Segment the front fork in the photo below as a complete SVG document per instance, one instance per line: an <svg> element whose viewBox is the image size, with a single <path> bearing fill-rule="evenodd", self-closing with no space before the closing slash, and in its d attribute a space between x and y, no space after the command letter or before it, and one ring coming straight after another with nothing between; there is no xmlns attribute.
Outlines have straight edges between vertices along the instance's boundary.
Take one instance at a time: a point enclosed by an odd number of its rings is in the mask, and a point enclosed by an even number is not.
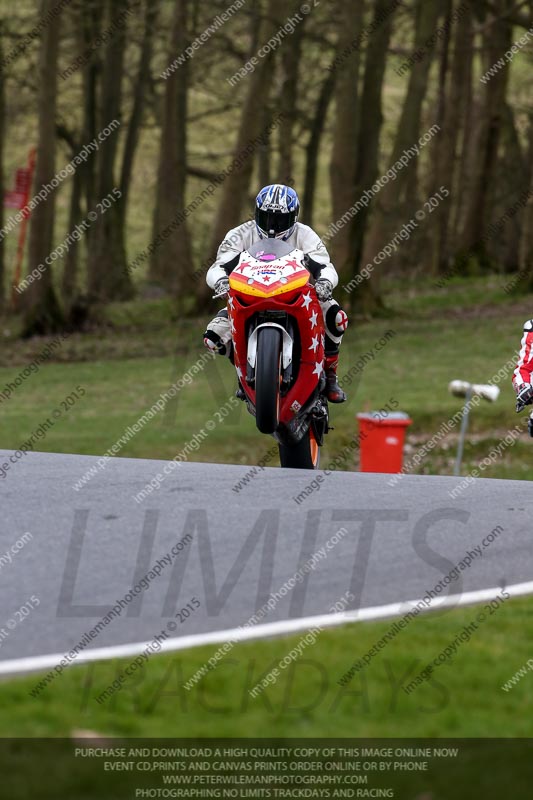
<svg viewBox="0 0 533 800"><path fill-rule="evenodd" d="M273 327L280 330L282 338L282 354L281 391L284 395L290 388L293 377L293 370L294 332L286 314L277 312L267 312L259 315L247 332L247 355L246 378L248 385L253 385L255 381L255 372L257 352L257 339L259 331L266 327Z"/></svg>

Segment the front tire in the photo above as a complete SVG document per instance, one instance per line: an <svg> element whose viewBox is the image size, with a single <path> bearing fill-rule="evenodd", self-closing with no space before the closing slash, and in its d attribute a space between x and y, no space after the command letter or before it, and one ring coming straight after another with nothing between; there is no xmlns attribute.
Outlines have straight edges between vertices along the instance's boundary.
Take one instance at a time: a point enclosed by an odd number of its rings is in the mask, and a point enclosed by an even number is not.
<svg viewBox="0 0 533 800"><path fill-rule="evenodd" d="M279 423L280 391L280 369L281 341L280 332L275 328L267 327L260 330L258 334L255 387L256 391L256 425L260 432L267 434L275 433Z"/></svg>
<svg viewBox="0 0 533 800"><path fill-rule="evenodd" d="M319 465L320 450L313 433L311 426L305 436L295 446L279 445L280 464L282 468L310 469L314 470L318 469Z"/></svg>

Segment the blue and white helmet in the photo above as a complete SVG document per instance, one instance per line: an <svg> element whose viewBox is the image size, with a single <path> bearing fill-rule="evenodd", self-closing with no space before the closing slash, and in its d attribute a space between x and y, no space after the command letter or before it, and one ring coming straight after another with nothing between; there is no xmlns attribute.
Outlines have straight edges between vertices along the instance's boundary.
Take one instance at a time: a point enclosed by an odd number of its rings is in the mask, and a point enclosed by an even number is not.
<svg viewBox="0 0 533 800"><path fill-rule="evenodd" d="M279 238L285 240L293 233L297 222L300 209L299 199L295 190L290 187L279 184L272 184L261 189L256 199L255 222L261 238Z"/></svg>

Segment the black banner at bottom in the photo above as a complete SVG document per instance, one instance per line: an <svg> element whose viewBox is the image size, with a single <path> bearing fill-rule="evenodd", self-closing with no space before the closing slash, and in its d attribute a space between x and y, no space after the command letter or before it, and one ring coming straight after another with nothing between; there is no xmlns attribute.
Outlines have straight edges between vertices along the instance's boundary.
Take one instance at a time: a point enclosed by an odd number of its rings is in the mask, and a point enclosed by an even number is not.
<svg viewBox="0 0 533 800"><path fill-rule="evenodd" d="M182 798L286 798L290 800L305 798L395 798L401 800L469 800L473 797L489 800L530 800L533 790L533 739L109 739L0 739L0 797L12 800L124 800L152 800Z"/></svg>

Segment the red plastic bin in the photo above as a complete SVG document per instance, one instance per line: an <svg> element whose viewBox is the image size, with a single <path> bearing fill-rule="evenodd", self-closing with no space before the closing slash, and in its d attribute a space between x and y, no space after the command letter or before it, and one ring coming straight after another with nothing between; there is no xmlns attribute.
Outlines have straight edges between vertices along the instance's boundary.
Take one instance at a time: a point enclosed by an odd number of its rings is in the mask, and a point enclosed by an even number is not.
<svg viewBox="0 0 533 800"><path fill-rule="evenodd" d="M413 422L405 412L380 412L357 413L359 427L360 457L360 467L362 472L385 473L396 473L401 472L403 463L403 453L406 429Z"/></svg>

